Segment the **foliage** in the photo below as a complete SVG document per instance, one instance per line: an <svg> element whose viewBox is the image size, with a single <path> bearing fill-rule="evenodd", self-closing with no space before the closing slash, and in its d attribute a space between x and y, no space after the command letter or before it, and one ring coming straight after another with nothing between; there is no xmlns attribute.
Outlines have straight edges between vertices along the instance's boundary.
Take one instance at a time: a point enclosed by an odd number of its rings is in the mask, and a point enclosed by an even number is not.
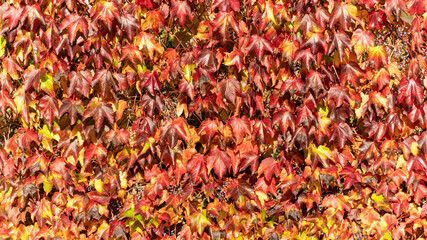
<svg viewBox="0 0 427 240"><path fill-rule="evenodd" d="M0 151L0 237L4 239L167 239L381 239L415 239L426 235L427 229L427 121L426 74L427 4L422 0L297 0L243 0L139 0L134 1L78 0L6 0L0 5L0 130L2 147Z"/></svg>

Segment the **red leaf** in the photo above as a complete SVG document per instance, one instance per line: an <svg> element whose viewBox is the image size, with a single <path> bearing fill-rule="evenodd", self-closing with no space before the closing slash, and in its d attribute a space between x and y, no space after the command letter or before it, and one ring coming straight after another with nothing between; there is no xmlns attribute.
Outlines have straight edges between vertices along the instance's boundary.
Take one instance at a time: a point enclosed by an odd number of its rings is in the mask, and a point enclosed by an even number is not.
<svg viewBox="0 0 427 240"><path fill-rule="evenodd" d="M90 163L91 160L95 157L97 158L98 162L101 162L107 155L108 154L106 148L100 143L98 144L91 144L87 149L85 152L84 158L84 162L86 165Z"/></svg>
<svg viewBox="0 0 427 240"><path fill-rule="evenodd" d="M93 98L91 102L89 104L84 114L83 118L86 119L90 117L92 117L95 121L95 126L98 130L99 129L103 123L105 118L112 124L114 123L113 109L110 102L104 102L102 99L98 98Z"/></svg>
<svg viewBox="0 0 427 240"><path fill-rule="evenodd" d="M52 126L52 123L54 118L59 116L59 107L58 100L55 98L50 97L49 95L46 95L40 99L40 103L41 113L47 121L49 126Z"/></svg>
<svg viewBox="0 0 427 240"><path fill-rule="evenodd" d="M226 79L222 80L218 85L218 89L221 94L228 100L234 104L235 104L236 99L237 95L241 92L240 88L240 84L238 80L233 76L231 76Z"/></svg>
<svg viewBox="0 0 427 240"><path fill-rule="evenodd" d="M227 152L216 149L212 151L211 151L208 157L207 158L207 167L209 172L212 168L213 168L215 172L219 179L220 179L224 176L227 171L230 171L231 167L231 159L228 153Z"/></svg>
<svg viewBox="0 0 427 240"><path fill-rule="evenodd" d="M208 175L206 166L204 158L205 157L201 154L195 154L192 158L188 163L187 167L187 171L190 172L192 179L194 183L197 183L201 180L199 180L200 177L205 181L209 180L208 179Z"/></svg>
<svg viewBox="0 0 427 240"><path fill-rule="evenodd" d="M189 17L189 20L193 20L194 16L194 12L191 10L191 6L189 4L186 0L182 1L178 0L173 0L172 3L171 9L170 9L172 17L177 16L179 20L178 19L179 22L182 26L185 25L185 21L187 16Z"/></svg>
<svg viewBox="0 0 427 240"><path fill-rule="evenodd" d="M245 133L250 136L251 132L251 128L249 119L248 118L244 116L241 118L239 118L235 116L233 116L229 121L229 123L232 129L237 142L240 143L243 139L245 135Z"/></svg>
<svg viewBox="0 0 427 240"><path fill-rule="evenodd" d="M257 35L252 35L250 38L247 46L246 49L247 54L251 52L254 52L258 58L259 59L261 60L263 55L264 51L269 51L267 52L273 53L274 52L274 48L270 41L268 40L264 37Z"/></svg>
<svg viewBox="0 0 427 240"><path fill-rule="evenodd" d="M416 99L420 104L422 102L423 98L423 92L422 87L418 78L412 78L408 80L406 77L400 82L398 101L399 99L399 103L405 102L408 106L412 106Z"/></svg>
<svg viewBox="0 0 427 240"><path fill-rule="evenodd" d="M353 141L353 133L351 129L348 125L349 124L345 123L341 122L342 123L336 124L334 126L330 141L337 139L338 143L338 145L340 148L341 149L344 147L346 140Z"/></svg>
<svg viewBox="0 0 427 240"><path fill-rule="evenodd" d="M78 30L79 31L81 31L84 35L86 37L88 33L88 24L85 18L74 13L69 15L61 22L60 29L62 31L67 28L68 28L69 37L71 42L74 42L76 38Z"/></svg>
<svg viewBox="0 0 427 240"><path fill-rule="evenodd" d="M280 167L278 163L277 163L275 159L270 157L271 158L269 158L262 160L258 170L259 175L263 173L267 181L270 181L274 173L277 176L281 175L280 174Z"/></svg>

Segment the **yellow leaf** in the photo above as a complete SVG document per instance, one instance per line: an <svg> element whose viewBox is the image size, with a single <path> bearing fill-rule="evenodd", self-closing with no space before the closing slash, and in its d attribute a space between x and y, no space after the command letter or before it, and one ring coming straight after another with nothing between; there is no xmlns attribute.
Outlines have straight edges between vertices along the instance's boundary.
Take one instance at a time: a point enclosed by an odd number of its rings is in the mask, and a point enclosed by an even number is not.
<svg viewBox="0 0 427 240"><path fill-rule="evenodd" d="M103 182L99 179L95 179L94 181L94 185L96 190L98 193L102 193L103 187Z"/></svg>
<svg viewBox="0 0 427 240"><path fill-rule="evenodd" d="M159 54L163 54L164 50L162 46L158 43L155 40L155 39L154 35L145 32L141 32L135 39L135 43L139 48L141 50L146 50L151 59L154 55L154 53L155 51L159 53Z"/></svg>
<svg viewBox="0 0 427 240"><path fill-rule="evenodd" d="M414 141L414 143L413 141L410 148L411 150L411 152L415 157L418 153L418 143Z"/></svg>

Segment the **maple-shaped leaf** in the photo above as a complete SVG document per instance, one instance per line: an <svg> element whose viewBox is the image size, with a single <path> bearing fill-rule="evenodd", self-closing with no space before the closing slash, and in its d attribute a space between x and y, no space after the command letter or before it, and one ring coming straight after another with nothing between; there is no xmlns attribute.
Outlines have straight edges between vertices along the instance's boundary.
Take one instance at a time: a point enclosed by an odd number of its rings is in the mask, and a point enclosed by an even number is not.
<svg viewBox="0 0 427 240"><path fill-rule="evenodd" d="M25 122L29 123L30 119L29 107L33 102L34 98L33 96L29 94L29 92L24 90L24 86L21 86L14 92L13 97L15 103L17 107L17 114L21 113L22 116Z"/></svg>
<svg viewBox="0 0 427 240"><path fill-rule="evenodd" d="M309 48L306 49L300 50L296 52L295 57L295 61L297 61L302 60L302 61L307 68L310 69L311 64L309 63L312 62L313 62L316 66L317 62L314 56Z"/></svg>
<svg viewBox="0 0 427 240"><path fill-rule="evenodd" d="M311 89L314 91L315 95L315 97L317 97L319 93L324 91L325 89L325 85L323 81L323 78L324 80L326 76L320 72L312 70L311 69L308 75L307 74L306 82L307 80L306 90Z"/></svg>
<svg viewBox="0 0 427 240"><path fill-rule="evenodd" d="M18 63L15 59L7 57L2 60L2 65L3 67L11 77L12 79L17 80L19 77L19 73L17 72L21 72L24 71L22 67ZM33 66L31 66L26 70L28 71L28 75L34 68Z"/></svg>
<svg viewBox="0 0 427 240"><path fill-rule="evenodd" d="M52 96L46 95L45 96L41 98L39 102L41 110L41 113L47 121L49 126L52 126L52 121L53 123L54 118L59 116L59 107L58 100L55 98L50 97Z"/></svg>
<svg viewBox="0 0 427 240"><path fill-rule="evenodd" d="M188 163L187 167L187 171L190 172L192 179L194 183L198 183L200 180L199 181L200 176L204 181L208 181L208 172L204 158L204 155L200 154L195 154Z"/></svg>
<svg viewBox="0 0 427 240"><path fill-rule="evenodd" d="M146 72L145 72L143 76L143 80L141 86L146 88L150 94L154 96L156 93L156 91L160 91L160 82L157 71L150 72L148 71Z"/></svg>
<svg viewBox="0 0 427 240"><path fill-rule="evenodd" d="M313 32L313 30L317 30L317 24L316 20L311 13L306 13L301 19L299 25L299 26L305 35L306 35L311 32Z"/></svg>
<svg viewBox="0 0 427 240"><path fill-rule="evenodd" d="M194 12L193 12L189 3L185 0L181 1L182 0L173 0L172 3L172 5L170 9L171 15L171 17L177 16L178 18L178 22L183 26L185 25L185 21L187 16L189 17L189 20L193 20L194 16Z"/></svg>
<svg viewBox="0 0 427 240"><path fill-rule="evenodd" d="M227 33L229 28L232 27L237 34L240 35L242 34L239 26L235 19L234 14L234 12L226 12L220 11L216 16L216 17L212 24L213 24L212 27L219 32L224 39L227 37Z"/></svg>
<svg viewBox="0 0 427 240"><path fill-rule="evenodd" d="M160 96L157 94L154 96L153 96L149 94L145 94L142 98L141 101L141 105L142 109L148 108L147 109L147 111L148 115L152 117L154 113L154 110L157 109L159 113L162 112L164 105L162 96Z"/></svg>
<svg viewBox="0 0 427 240"><path fill-rule="evenodd" d="M252 174L254 174L258 167L258 153L257 155L255 151L251 151L240 154L240 166L239 164L240 171L244 171L246 168L250 167Z"/></svg>
<svg viewBox="0 0 427 240"><path fill-rule="evenodd" d="M118 21L120 18L120 12L116 2L112 2L102 1L101 2L97 2L90 10L90 15L94 22L95 21L100 20L104 22L108 29L111 30L112 28L113 21L116 20Z"/></svg>
<svg viewBox="0 0 427 240"><path fill-rule="evenodd" d="M239 81L233 76L231 76L219 82L218 87L219 92L228 100L234 104L235 104L236 100L236 98L241 91Z"/></svg>
<svg viewBox="0 0 427 240"><path fill-rule="evenodd" d="M346 176L344 179L345 179L344 184L344 190L351 188L354 183L358 183L362 182L362 177L359 171L355 170L357 169L348 165L347 164L340 172L340 174Z"/></svg>
<svg viewBox="0 0 427 240"><path fill-rule="evenodd" d="M106 148L101 144L103 143L99 143L97 144L91 144L87 149L85 152L84 158L84 162L86 165L90 163L91 159L92 160L95 156L100 163L107 155L108 154Z"/></svg>
<svg viewBox="0 0 427 240"><path fill-rule="evenodd" d="M253 52L256 54L257 58L261 60L264 52L266 51L272 53L274 52L274 48L270 41L265 38L265 37L257 35L252 35L250 38L247 46L246 49L247 54L251 52Z"/></svg>
<svg viewBox="0 0 427 240"><path fill-rule="evenodd" d="M3 90L0 90L0 110L4 115L6 110L6 109L8 106L12 108L15 112L16 110L16 105L12 98L10 97L9 93L5 90L1 89Z"/></svg>
<svg viewBox="0 0 427 240"><path fill-rule="evenodd" d="M214 11L217 7L220 11L229 12L231 11L229 10L239 11L240 7L240 5L239 0L214 0L211 6L211 10Z"/></svg>
<svg viewBox="0 0 427 240"><path fill-rule="evenodd" d="M78 31L81 31L84 35L86 37L88 33L88 24L85 18L74 13L69 15L61 22L60 29L62 31L67 28L68 30L70 41L73 42L75 41Z"/></svg>
<svg viewBox="0 0 427 240"><path fill-rule="evenodd" d="M334 7L330 16L330 26L332 29L336 22L339 22L342 27L346 30L348 30L350 26L351 21L351 17L352 18L356 17L357 13L357 7L351 4L343 4L342 2L339 1L335 2Z"/></svg>
<svg viewBox="0 0 427 240"><path fill-rule="evenodd" d="M115 72L113 73L107 69L99 69L101 70L97 70L93 78L92 86L96 86L98 84L100 85L102 92L102 93L105 97L107 93L113 86L116 91L120 90L124 90L126 88L127 82L125 75L121 73L117 73Z"/></svg>
<svg viewBox="0 0 427 240"><path fill-rule="evenodd" d="M367 50L375 44L374 37L371 31L366 30L362 30L360 28L353 32L353 34L351 40L351 45L354 46L355 51L358 56Z"/></svg>
<svg viewBox="0 0 427 240"><path fill-rule="evenodd" d="M423 100L423 92L421 84L419 79L417 78L410 78L409 80L405 77L400 83L398 101L399 99L399 103L405 102L408 106L412 106L416 99L417 100L420 104Z"/></svg>
<svg viewBox="0 0 427 240"><path fill-rule="evenodd" d="M207 134L206 135L208 139L208 142L209 144L213 136L217 133L218 133L218 122L214 120L210 119L205 119L201 124L199 128L198 134L201 135L203 132Z"/></svg>
<svg viewBox="0 0 427 240"><path fill-rule="evenodd" d="M199 236L202 236L204 230L207 226L211 225L211 223L207 214L206 210L202 210L201 212L199 211L190 215L189 219L190 219L189 223L192 228L195 229Z"/></svg>
<svg viewBox="0 0 427 240"><path fill-rule="evenodd" d="M277 124L278 123L280 124L280 128L283 134L285 134L289 128L293 133L295 130L296 126L295 122L295 118L294 113L291 112L285 109L281 109L275 113L273 117L273 124Z"/></svg>
<svg viewBox="0 0 427 240"><path fill-rule="evenodd" d="M71 125L75 125L74 124L76 121L77 114L81 115L82 117L84 114L84 107L82 106L82 102L79 100L68 99L64 99L62 102L62 104L59 110L59 116L63 116L66 113L68 113L68 116L70 120Z"/></svg>
<svg viewBox="0 0 427 240"><path fill-rule="evenodd" d="M384 87L389 86L390 80L390 75L387 69L383 68L376 73L373 83L374 86L377 86L379 91L381 91Z"/></svg>
<svg viewBox="0 0 427 240"><path fill-rule="evenodd" d="M123 144L127 144L129 139L130 133L124 129L121 129L117 131L112 129L108 132L107 133L105 136L107 140L107 142L112 143L113 143L114 146L117 146Z"/></svg>
<svg viewBox="0 0 427 240"><path fill-rule="evenodd" d="M231 52L227 59L224 63L224 65L229 66L233 65L237 67L238 72L240 72L242 70L244 62L244 53L237 49Z"/></svg>
<svg viewBox="0 0 427 240"><path fill-rule="evenodd" d="M382 10L378 10L371 13L370 14L368 20L368 27L369 29L376 28L380 30L384 27L383 26L387 24L387 18L385 14Z"/></svg>
<svg viewBox="0 0 427 240"><path fill-rule="evenodd" d="M307 35L308 39L302 44L301 48L311 47L310 48L312 53L315 54L320 53L318 52L325 53L326 53L327 49L327 43L325 42L325 38L323 34L321 33L308 33Z"/></svg>
<svg viewBox="0 0 427 240"><path fill-rule="evenodd" d="M368 51L368 61L372 61L373 62L376 69L380 68L382 66L386 66L388 61L387 58L387 54L385 48L382 46L377 46L375 47L370 47Z"/></svg>
<svg viewBox="0 0 427 240"><path fill-rule="evenodd" d="M9 20L8 23L9 29L12 29L17 26L19 22L22 17L22 13L23 9L22 7L16 8L16 7L12 5L10 6L9 6L3 14L2 16L2 20L8 19Z"/></svg>
<svg viewBox="0 0 427 240"><path fill-rule="evenodd" d="M348 125L347 123L339 122L341 123L337 124L334 125L330 141L334 141L336 138L338 142L338 146L340 147L341 150L345 145L345 143L348 139L350 142L353 141L353 133L351 129Z"/></svg>
<svg viewBox="0 0 427 240"><path fill-rule="evenodd" d="M267 181L270 181L273 175L279 176L280 172L280 166L278 162L273 158L269 157L271 158L267 158L261 161L261 163L259 166L258 171L259 175L263 173L264 173L264 177L265 177Z"/></svg>
<svg viewBox="0 0 427 240"><path fill-rule="evenodd" d="M69 75L68 77L69 81L69 85L67 89L67 95L71 96L75 91L75 90L79 91L82 95L88 98L89 98L89 92L92 81L92 74L87 70L80 70L78 71L72 71Z"/></svg>
<svg viewBox="0 0 427 240"><path fill-rule="evenodd" d="M400 19L402 10L403 11L406 11L406 1L404 0L386 0L385 4L385 8L388 15L392 12L395 14L396 14L397 19Z"/></svg>
<svg viewBox="0 0 427 240"><path fill-rule="evenodd" d="M424 12L425 13L426 2L422 0L409 0L407 3L407 8L408 6L409 13L414 15L417 14L421 16Z"/></svg>
<svg viewBox="0 0 427 240"><path fill-rule="evenodd" d="M231 127L237 142L240 143L243 139L245 135L245 133L250 136L251 132L251 128L250 121L247 117L243 116L242 118L239 118L233 115L229 121L229 123Z"/></svg>
<svg viewBox="0 0 427 240"><path fill-rule="evenodd" d="M41 154L37 149L36 151L32 156L27 159L26 165L25 167L26 171L30 171L31 175L34 175L37 171L41 171L46 174L47 174L47 169L49 161L44 154Z"/></svg>
<svg viewBox="0 0 427 240"><path fill-rule="evenodd" d="M342 61L345 54L345 48L351 48L350 41L350 39L346 33L340 30L339 32L336 32L333 36L332 42L329 45L328 54L330 54L334 52L334 50L337 50L338 52L339 59Z"/></svg>
<svg viewBox="0 0 427 240"><path fill-rule="evenodd" d="M207 49L203 49L199 54L197 58L197 65L200 66L204 67L206 70L206 71L211 72L216 71L218 66L218 62L214 54L211 50Z"/></svg>
<svg viewBox="0 0 427 240"><path fill-rule="evenodd" d="M142 32L138 35L137 35L134 42L136 46L138 46L140 50L145 50L150 58L153 58L154 54L155 51L159 53L159 54L163 54L164 49L163 48L158 42L156 42L154 35L145 32Z"/></svg>
<svg viewBox="0 0 427 240"><path fill-rule="evenodd" d="M71 138L67 135L63 135L65 136L62 136L58 143L57 149L63 149L63 151L62 156L65 158L72 156L73 156L76 161L78 157L80 149L79 148L79 142L78 138Z"/></svg>
<svg viewBox="0 0 427 240"><path fill-rule="evenodd" d="M348 87L337 85L335 85L329 89L328 94L328 100L329 102L332 98L335 101L336 105L336 107L340 107L344 102L345 101L350 104L351 100Z"/></svg>
<svg viewBox="0 0 427 240"><path fill-rule="evenodd" d="M361 70L359 66L356 62L352 61L352 62L345 64L341 65L340 68L340 82L344 84L347 82L348 82L352 83L355 87L359 85L359 78L363 76L364 76L364 71Z"/></svg>
<svg viewBox="0 0 427 240"><path fill-rule="evenodd" d="M99 129L103 123L105 118L107 118L108 122L111 124L115 123L114 122L114 114L113 109L111 105L111 103L107 102L100 98L94 97L91 101L88 105L88 106L83 116L84 119L91 117L95 120L95 128Z"/></svg>
<svg viewBox="0 0 427 240"><path fill-rule="evenodd" d="M143 62L143 53L139 50L137 46L130 44L128 44L122 48L122 53L121 60L127 59L134 65L132 66L137 66L138 64Z"/></svg>
<svg viewBox="0 0 427 240"><path fill-rule="evenodd" d="M423 184L419 184L416 189L414 196L414 202L418 204L419 205L421 201L421 199L423 199L426 195L427 197L427 187Z"/></svg>
<svg viewBox="0 0 427 240"><path fill-rule="evenodd" d="M46 70L44 69L36 69L32 64L24 73L24 90L27 91L32 87L38 90L40 82L40 78L46 73Z"/></svg>
<svg viewBox="0 0 427 240"><path fill-rule="evenodd" d="M274 135L274 132L271 127L271 121L269 118L265 118L261 120L257 120L253 128L253 138L256 139L257 137L264 143L268 142Z"/></svg>
<svg viewBox="0 0 427 240"><path fill-rule="evenodd" d="M212 167L214 169L215 173L218 177L220 180L225 175L227 171L230 171L231 167L231 159L229 155L226 151L223 151L216 149L209 153L209 155L207 158L207 165L208 171L211 171Z"/></svg>
<svg viewBox="0 0 427 240"><path fill-rule="evenodd" d="M188 128L187 124L183 118L177 118L168 121L164 123L163 122L163 126L161 130L160 138L163 139L167 139L170 144L170 146L175 146L178 140L178 136L179 136L185 141L187 141L189 137L188 133Z"/></svg>
<svg viewBox="0 0 427 240"><path fill-rule="evenodd" d="M238 200L240 196L245 196L249 198L250 199L255 199L255 192L253 188L245 181L241 179L234 179L234 181L228 185L226 192L226 195L229 197L234 197L232 198L236 201Z"/></svg>
<svg viewBox="0 0 427 240"><path fill-rule="evenodd" d="M135 17L136 7L134 4L130 3L125 6L123 10L123 14L121 14L119 20L120 24L120 28L125 30L124 31L126 32L127 36L129 39L133 39L135 30L139 28L140 26L138 21Z"/></svg>
<svg viewBox="0 0 427 240"><path fill-rule="evenodd" d="M17 142L19 147L24 150L31 150L31 143L36 143L36 145L39 145L40 143L38 139L38 134L32 129L19 129L16 133L20 135L17 138Z"/></svg>
<svg viewBox="0 0 427 240"><path fill-rule="evenodd" d="M29 22L32 30L34 30L35 26L38 24L45 24L45 20L43 12L42 12L38 3L31 5L26 5L22 11L21 20L23 22L26 20L24 19L28 19Z"/></svg>

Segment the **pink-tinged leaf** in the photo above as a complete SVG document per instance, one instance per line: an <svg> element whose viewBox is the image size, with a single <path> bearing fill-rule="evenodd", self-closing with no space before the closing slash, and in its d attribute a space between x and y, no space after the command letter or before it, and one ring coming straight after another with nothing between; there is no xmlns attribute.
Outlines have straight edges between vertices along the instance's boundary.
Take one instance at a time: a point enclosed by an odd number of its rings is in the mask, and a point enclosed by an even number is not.
<svg viewBox="0 0 427 240"><path fill-rule="evenodd" d="M11 107L15 112L16 110L16 105L12 98L10 97L9 93L5 90L0 90L0 110L4 115L7 107Z"/></svg>
<svg viewBox="0 0 427 240"><path fill-rule="evenodd" d="M272 53L274 52L274 48L270 41L265 38L265 37L257 35L252 35L250 39L246 48L246 52L248 53L253 52L256 54L257 58L261 60L264 52L266 51Z"/></svg>
<svg viewBox="0 0 427 240"><path fill-rule="evenodd" d="M208 172L204 158L204 156L200 154L195 154L192 158L188 163L187 167L187 171L191 174L192 180L195 184L196 183L200 182L200 178L201 178L205 181L209 180L208 179Z"/></svg>
<svg viewBox="0 0 427 240"><path fill-rule="evenodd" d="M213 168L215 172L219 179L222 179L224 175L225 175L227 171L230 171L231 167L231 159L229 155L226 151L223 151L216 149L212 151L211 151L208 157L207 158L207 168L209 172L212 168Z"/></svg>
<svg viewBox="0 0 427 240"><path fill-rule="evenodd" d="M32 65L25 71L24 76L24 81L25 79L24 86L24 90L27 91L32 87L37 90L38 90L40 82L40 78L46 73L46 70L44 69L37 69Z"/></svg>
<svg viewBox="0 0 427 240"><path fill-rule="evenodd" d="M353 142L353 134L352 129L347 125L349 124L345 123L341 122L342 123L336 124L334 125L333 130L330 141L334 141L336 138L338 142L338 146L340 147L341 150L343 148L347 140L351 142L352 140Z"/></svg>
<svg viewBox="0 0 427 240"><path fill-rule="evenodd" d="M69 85L67 89L67 93L70 97L75 91L75 90L79 91L82 95L88 98L89 98L89 94L90 86L92 82L92 74L87 70L82 70L78 71L72 71L69 75Z"/></svg>
<svg viewBox="0 0 427 240"><path fill-rule="evenodd" d="M417 78L412 78L408 80L406 77L400 82L398 101L399 99L399 103L405 102L408 106L412 106L416 99L418 103L421 103L423 99L423 92L421 84L419 79Z"/></svg>
<svg viewBox="0 0 427 240"><path fill-rule="evenodd" d="M280 175L280 166L277 161L273 158L270 157L261 161L261 163L258 169L258 171L259 175L263 173L267 181L270 181L273 175L278 176Z"/></svg>
<svg viewBox="0 0 427 240"><path fill-rule="evenodd" d="M221 81L218 85L218 89L221 94L228 100L234 104L235 104L236 98L241 91L239 82L234 76L230 76L230 77Z"/></svg>
<svg viewBox="0 0 427 240"><path fill-rule="evenodd" d="M293 113L284 109L279 109L274 115L273 120L273 124L277 124L278 123L280 124L280 128L283 134L285 134L289 128L293 133L295 130L296 126L295 121L295 117Z"/></svg>
<svg viewBox="0 0 427 240"><path fill-rule="evenodd" d="M329 102L332 98L333 99L336 105L336 107L340 107L344 102L350 103L351 101L351 100L348 87L337 85L333 85L328 92L328 100Z"/></svg>
<svg viewBox="0 0 427 240"><path fill-rule="evenodd" d="M247 117L243 116L242 118L239 118L235 116L234 116L230 119L229 123L232 129L237 142L240 143L243 139L245 136L245 134L249 136L251 135L251 128L250 121Z"/></svg>
<svg viewBox="0 0 427 240"><path fill-rule="evenodd" d="M158 76L157 71L150 72L148 71L144 74L143 79L141 86L141 87L145 87L151 95L155 95L156 93L156 91L160 91L160 81Z"/></svg>
<svg viewBox="0 0 427 240"><path fill-rule="evenodd" d="M190 5L186 0L182 1L178 0L173 0L172 3L171 10L170 8L171 15L172 17L176 16L178 17L178 21L183 27L185 24L185 22L187 15L190 21L193 20L194 16L194 12L192 10Z"/></svg>
<svg viewBox="0 0 427 240"><path fill-rule="evenodd" d="M211 10L214 11L217 7L220 11L229 12L231 11L229 10L239 11L240 7L240 5L239 0L214 0L211 6Z"/></svg>
<svg viewBox="0 0 427 240"><path fill-rule="evenodd" d="M198 134L201 135L203 134L201 133L205 133L207 138L208 138L208 143L210 143L215 134L218 133L218 122L214 120L210 119L208 119L203 121L199 128Z"/></svg>
<svg viewBox="0 0 427 240"><path fill-rule="evenodd" d="M61 22L60 29L62 31L67 28L68 29L69 37L70 41L73 42L75 41L78 31L82 32L85 37L87 36L88 32L88 24L85 18L76 14L70 14Z"/></svg>
<svg viewBox="0 0 427 240"><path fill-rule="evenodd" d="M68 113L68 116L71 122L71 126L72 124L73 126L76 121L77 114L83 116L84 112L84 108L82 105L81 101L77 100L69 99L64 99L61 106L59 110L59 116L63 116L66 113Z"/></svg>
<svg viewBox="0 0 427 240"><path fill-rule="evenodd" d="M8 8L3 14L2 20L8 19L9 20L8 23L9 29L11 29L15 27L19 22L19 21L22 17L22 13L23 9L22 7L18 8L17 8L12 5L13 6L9 6Z"/></svg>
<svg viewBox="0 0 427 240"><path fill-rule="evenodd" d="M329 45L328 54L330 54L334 52L334 50L337 50L338 52L339 59L342 61L345 54L345 48L351 48L350 41L350 39L346 33L342 31L339 31L334 34L332 42Z"/></svg>
<svg viewBox="0 0 427 240"><path fill-rule="evenodd" d="M49 95L45 95L45 96L41 98L39 103L40 105L42 117L43 115L46 120L47 120L49 126L53 126L52 125L53 120L59 116L59 107L58 100L55 98L50 97Z"/></svg>

